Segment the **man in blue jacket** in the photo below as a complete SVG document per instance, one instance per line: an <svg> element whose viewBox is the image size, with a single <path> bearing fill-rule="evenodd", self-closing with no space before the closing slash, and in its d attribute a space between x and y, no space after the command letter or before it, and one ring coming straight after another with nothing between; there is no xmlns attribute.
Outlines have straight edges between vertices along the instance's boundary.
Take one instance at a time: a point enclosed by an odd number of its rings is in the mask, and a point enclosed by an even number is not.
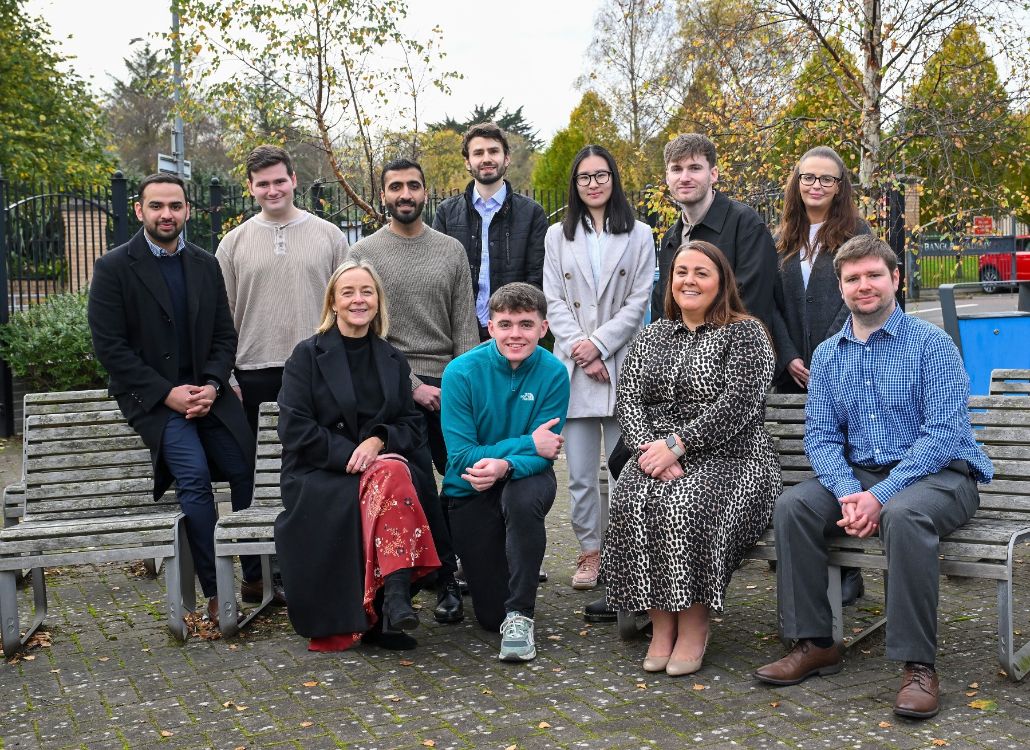
<svg viewBox="0 0 1030 750"><path fill-rule="evenodd" d="M455 549L464 565L477 620L484 629L501 629L500 660L525 661L535 658L534 613L539 571L546 545L545 518L556 497L556 481L552 465L564 442L560 435L568 407L570 387L566 368L537 342L547 333L546 302L543 292L528 283L517 282L500 287L490 298L488 329L492 339L450 362L443 375L441 417L448 458L442 491L448 505Z"/></svg>

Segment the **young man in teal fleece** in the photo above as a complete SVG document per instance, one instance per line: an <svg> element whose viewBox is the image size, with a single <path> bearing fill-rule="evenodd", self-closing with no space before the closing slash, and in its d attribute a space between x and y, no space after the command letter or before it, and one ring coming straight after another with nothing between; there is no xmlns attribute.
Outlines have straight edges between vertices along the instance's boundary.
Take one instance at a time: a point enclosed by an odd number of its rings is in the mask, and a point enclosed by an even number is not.
<svg viewBox="0 0 1030 750"><path fill-rule="evenodd" d="M557 358L537 344L547 331L546 300L542 292L528 283L512 283L499 288L490 298L489 340L451 362L442 375L441 418L448 457L442 492L448 504L454 548L463 563L477 620L484 629L500 629L502 636L500 660L525 661L535 657L534 614L538 576L546 545L545 518L556 497L556 481L552 465L564 442L560 434L566 416L570 389L567 371Z"/></svg>

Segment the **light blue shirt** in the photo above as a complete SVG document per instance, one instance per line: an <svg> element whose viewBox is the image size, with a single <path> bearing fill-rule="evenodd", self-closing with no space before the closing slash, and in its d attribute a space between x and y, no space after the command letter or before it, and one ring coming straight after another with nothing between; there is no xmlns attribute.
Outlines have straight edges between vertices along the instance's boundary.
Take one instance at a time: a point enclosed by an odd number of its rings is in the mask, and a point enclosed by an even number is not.
<svg viewBox="0 0 1030 750"><path fill-rule="evenodd" d="M507 191L506 185L503 184L496 194L485 200L480 195L477 188L473 187L473 206L481 216L481 254L476 301L476 312L480 325L485 327L489 319L490 275L489 230L493 216L502 207Z"/></svg>
<svg viewBox="0 0 1030 750"><path fill-rule="evenodd" d="M882 503L920 479L940 471L954 459L966 460L973 477L982 484L992 480L993 465L973 439L967 409L968 377L954 343L942 329L895 309L887 321L864 342L855 338L850 317L841 331L818 346L813 356L806 409L805 450L822 485L838 498L863 490L851 467L895 465L885 479L868 489Z"/></svg>

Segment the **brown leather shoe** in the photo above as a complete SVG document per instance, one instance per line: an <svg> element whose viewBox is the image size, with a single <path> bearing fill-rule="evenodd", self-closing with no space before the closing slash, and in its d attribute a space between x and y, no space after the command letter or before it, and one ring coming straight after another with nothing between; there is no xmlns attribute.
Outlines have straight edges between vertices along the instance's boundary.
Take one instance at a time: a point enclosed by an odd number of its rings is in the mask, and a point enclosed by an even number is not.
<svg viewBox="0 0 1030 750"><path fill-rule="evenodd" d="M219 604L217 595L209 598L207 605L207 614L208 620L216 626L219 624Z"/></svg>
<svg viewBox="0 0 1030 750"><path fill-rule="evenodd" d="M249 604L256 604L261 602L263 598L263 579L259 579L251 582L242 582L240 590L242 601ZM281 586L273 584L272 591L272 598L270 602L270 606L282 607L287 605L284 591Z"/></svg>
<svg viewBox="0 0 1030 750"><path fill-rule="evenodd" d="M813 674L826 675L835 674L841 670L843 663L843 655L840 647L835 644L827 648L818 648L810 640L801 639L787 655L779 660L759 668L754 674L761 681L775 685L791 685L798 684Z"/></svg>
<svg viewBox="0 0 1030 750"><path fill-rule="evenodd" d="M936 671L924 665L908 662L904 667L902 683L897 695L894 707L894 713L900 716L921 719L931 718L939 712L939 679Z"/></svg>

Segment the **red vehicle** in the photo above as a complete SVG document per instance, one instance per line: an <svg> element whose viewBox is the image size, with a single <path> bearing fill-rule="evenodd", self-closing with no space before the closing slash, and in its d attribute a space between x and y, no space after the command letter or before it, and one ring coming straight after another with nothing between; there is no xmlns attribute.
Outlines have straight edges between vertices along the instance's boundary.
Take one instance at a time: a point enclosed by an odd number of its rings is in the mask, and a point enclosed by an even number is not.
<svg viewBox="0 0 1030 750"><path fill-rule="evenodd" d="M979 275L984 293L992 293L998 290L998 281L1008 281L1013 279L1013 252L990 252L979 255ZM1030 281L1030 235L1020 235L1014 238L1015 244L1015 260L1016 272L1015 281ZM998 244L991 243L994 247L988 248L993 250Z"/></svg>

